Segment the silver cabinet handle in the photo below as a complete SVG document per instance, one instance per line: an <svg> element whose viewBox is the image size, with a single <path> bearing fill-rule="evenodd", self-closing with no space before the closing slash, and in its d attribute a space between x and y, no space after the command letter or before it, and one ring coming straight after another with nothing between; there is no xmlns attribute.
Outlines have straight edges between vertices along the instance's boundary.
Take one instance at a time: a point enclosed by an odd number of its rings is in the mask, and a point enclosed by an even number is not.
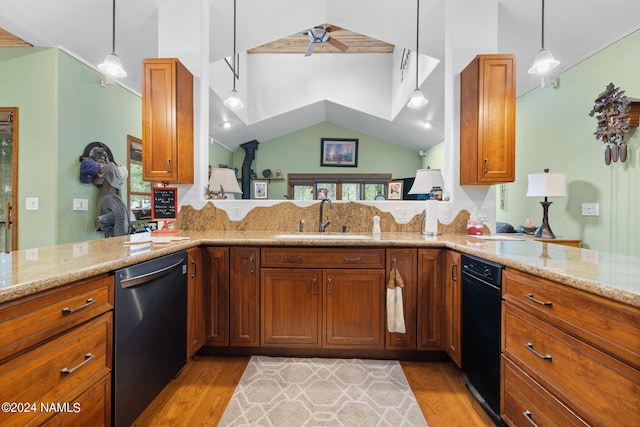
<svg viewBox="0 0 640 427"><path fill-rule="evenodd" d="M332 295L333 293L333 281L330 277L328 280L327 278L327 295Z"/></svg>
<svg viewBox="0 0 640 427"><path fill-rule="evenodd" d="M80 363L74 367L70 369L66 368L67 367L64 368L60 371L61 375L68 375L74 372L90 361L95 357L92 353L88 353L86 354L85 355L85 359Z"/></svg>
<svg viewBox="0 0 640 427"><path fill-rule="evenodd" d="M527 421L529 421L530 424L535 427L538 427L538 425L534 422L532 418L532 414L529 410L525 410L523 413L524 416Z"/></svg>
<svg viewBox="0 0 640 427"><path fill-rule="evenodd" d="M451 269L452 281L454 281L454 282L458 280L456 273L457 271L458 264L454 263L453 265L452 263Z"/></svg>
<svg viewBox="0 0 640 427"><path fill-rule="evenodd" d="M550 307L554 304L550 301L543 301L535 298L533 294L534 293L530 293L526 295L526 299L527 298L537 304L542 305L548 307Z"/></svg>
<svg viewBox="0 0 640 427"><path fill-rule="evenodd" d="M292 257L286 256L285 255L284 260L291 263L298 263L302 262L302 257L300 256L296 257Z"/></svg>
<svg viewBox="0 0 640 427"><path fill-rule="evenodd" d="M483 160L483 174L486 174L488 171L488 160L489 159L485 158Z"/></svg>
<svg viewBox="0 0 640 427"><path fill-rule="evenodd" d="M312 295L317 295L317 279L314 278L312 281Z"/></svg>
<svg viewBox="0 0 640 427"><path fill-rule="evenodd" d="M356 263L360 261L361 259L361 257L357 257L353 258L344 257L343 260L345 262L349 262Z"/></svg>
<svg viewBox="0 0 640 427"><path fill-rule="evenodd" d="M197 265L196 261L191 261L191 263L193 267L193 271L191 276L192 278L196 278L197 276Z"/></svg>
<svg viewBox="0 0 640 427"><path fill-rule="evenodd" d="M74 313L88 307L96 302L93 298L87 298L86 303L80 306L73 308L66 307L62 309L62 314L65 315Z"/></svg>
<svg viewBox="0 0 640 427"><path fill-rule="evenodd" d="M534 347L532 343L528 343L524 346L528 349L533 353L540 358L544 360L552 361L552 356L548 354L544 355L533 348Z"/></svg>
<svg viewBox="0 0 640 427"><path fill-rule="evenodd" d="M167 172L171 173L172 172L171 167L171 159L167 159Z"/></svg>

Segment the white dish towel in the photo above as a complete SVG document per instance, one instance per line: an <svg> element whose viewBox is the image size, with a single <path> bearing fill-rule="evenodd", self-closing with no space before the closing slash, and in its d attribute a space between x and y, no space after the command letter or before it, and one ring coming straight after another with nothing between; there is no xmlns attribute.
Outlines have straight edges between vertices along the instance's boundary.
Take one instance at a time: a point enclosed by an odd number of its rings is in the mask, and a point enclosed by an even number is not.
<svg viewBox="0 0 640 427"><path fill-rule="evenodd" d="M402 293L402 289L404 286L404 282L396 267L391 270L389 281L387 285L387 325L389 332L402 333L406 332L405 326L403 304Z"/></svg>

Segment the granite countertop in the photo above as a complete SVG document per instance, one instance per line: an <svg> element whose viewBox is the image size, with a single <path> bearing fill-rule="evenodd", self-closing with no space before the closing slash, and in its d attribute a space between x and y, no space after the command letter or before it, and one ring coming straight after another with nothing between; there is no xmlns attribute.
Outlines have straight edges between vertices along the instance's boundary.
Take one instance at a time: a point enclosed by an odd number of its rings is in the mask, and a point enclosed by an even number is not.
<svg viewBox="0 0 640 427"><path fill-rule="evenodd" d="M67 283L101 274L177 251L203 245L227 246L232 245L323 247L338 246L397 247L444 247L484 258L491 261L599 295L640 308L640 257L619 255L529 240L496 236L478 238L461 234L445 234L434 237L427 237L415 232L403 232L383 233L378 237L363 234L358 238L346 238L341 234L327 234L311 236L307 233L288 238L277 238L278 232L207 231L199 232L190 231L177 234L185 240L165 244L149 243L134 245L124 244L133 239L148 239L149 235L141 234L23 250L0 254L0 302L8 301Z"/></svg>

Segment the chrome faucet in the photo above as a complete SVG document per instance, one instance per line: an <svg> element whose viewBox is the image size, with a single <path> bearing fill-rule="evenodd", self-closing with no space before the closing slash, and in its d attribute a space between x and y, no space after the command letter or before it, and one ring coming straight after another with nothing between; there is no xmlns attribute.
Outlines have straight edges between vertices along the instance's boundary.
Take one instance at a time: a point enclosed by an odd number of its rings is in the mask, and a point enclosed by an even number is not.
<svg viewBox="0 0 640 427"><path fill-rule="evenodd" d="M326 228L330 225L330 221L328 219L323 224L323 207L325 202L328 202L329 204L330 209L333 210L333 205L331 199L327 198L323 198L320 203L319 224L319 232L325 232Z"/></svg>

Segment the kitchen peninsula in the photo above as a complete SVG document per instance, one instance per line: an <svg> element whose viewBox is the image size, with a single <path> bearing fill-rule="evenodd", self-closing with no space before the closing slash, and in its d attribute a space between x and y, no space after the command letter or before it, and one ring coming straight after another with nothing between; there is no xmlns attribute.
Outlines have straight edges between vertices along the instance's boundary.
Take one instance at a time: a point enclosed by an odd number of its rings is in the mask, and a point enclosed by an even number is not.
<svg viewBox="0 0 640 427"><path fill-rule="evenodd" d="M393 231L374 236L354 227L353 233L303 233L281 230L183 230L177 235L185 239L165 244L126 244L143 234L17 251L1 255L0 290L0 377L21 381L14 371L42 352L55 361L57 345L89 339L96 349L86 354L86 361L69 362L68 368L98 366L73 387L79 391L68 399L95 402L94 413L102 411L106 424L110 419L111 317L113 310L113 271L179 251L198 252L207 271L201 272L203 304L199 305L199 322L207 318L206 334L191 354L201 345L205 354L212 349L242 347L244 351L267 352L270 347L282 352L325 354L344 350L379 355L409 348L429 358L428 353L449 354L455 362L456 345L450 333L451 304L449 299L450 273L460 265L450 262L450 255L470 254L506 266L503 310L507 310L505 329L507 348L502 362L505 373L503 417L512 420L529 400L540 402L530 396L545 396L544 402L554 401L553 410L592 422L608 420L612 414L601 411L597 398L579 393L574 402L572 393L548 379L538 366L521 362L529 355L511 346L524 324L535 338L544 330L552 335L569 334L574 350L565 350L563 355L594 354L594 361L587 367L603 373L602 383L616 394L620 383L629 390L640 390L640 348L638 329L640 322L640 259L541 242L508 238L497 240L474 237L458 232L429 237L413 231ZM333 329L317 321L305 337L272 333L265 313L283 315L284 311L265 303L271 285L292 283L294 275L315 284L308 293L339 296L338 285L344 276L350 283L362 279L376 286L357 288L357 292L364 290L359 307L377 307L370 319L378 326L359 328L357 338L344 341L326 332ZM408 319L406 337L386 332L383 294L391 270L397 266L406 279L405 295L413 294L417 302L405 302L405 315ZM529 292L532 288L536 298L556 298L553 314L529 315L536 307L517 299L522 291ZM55 301L70 311L87 305L88 311L77 310L84 317L58 326L56 317L46 317L46 312ZM46 383L36 392L52 401L70 389ZM615 399L630 416L638 415L633 393ZM226 311L220 311L210 302L221 295L227 298ZM230 288L236 280L248 286L235 291L248 292L239 296ZM212 333L212 327L225 326L221 342ZM222 282L227 291L216 295L213 287ZM577 308L565 318L566 300ZM318 310L337 310L327 306L327 295ZM513 321L519 325L511 335L507 331ZM579 385L580 390L589 389L591 382ZM524 384L533 391L519 393ZM354 291L343 295L354 301ZM538 318L547 319L554 327L544 324ZM38 399L31 394L24 399ZM624 342L614 342L620 336Z"/></svg>

